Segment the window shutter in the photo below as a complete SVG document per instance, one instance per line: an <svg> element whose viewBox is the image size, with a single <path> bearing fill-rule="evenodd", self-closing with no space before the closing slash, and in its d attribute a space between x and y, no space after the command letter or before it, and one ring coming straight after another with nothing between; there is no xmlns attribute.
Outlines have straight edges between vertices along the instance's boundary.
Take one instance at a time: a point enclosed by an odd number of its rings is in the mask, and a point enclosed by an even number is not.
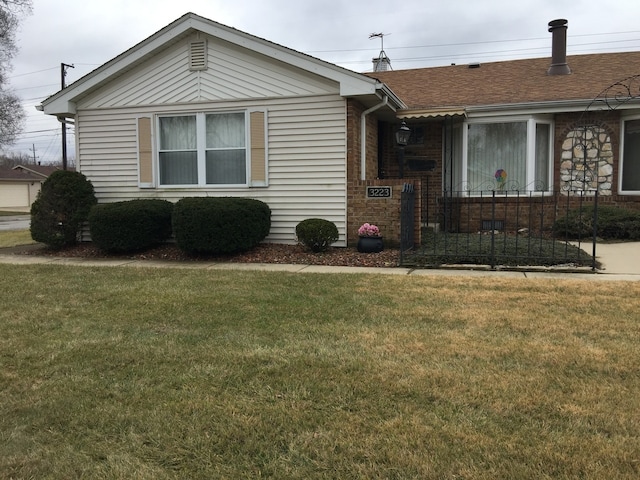
<svg viewBox="0 0 640 480"><path fill-rule="evenodd" d="M254 111L250 113L250 150L251 166L250 173L251 177L250 182L250 186L255 187L263 187L268 186L268 180L267 169L268 165L267 158L266 135L266 112L262 111Z"/></svg>
<svg viewBox="0 0 640 480"><path fill-rule="evenodd" d="M138 145L138 160L139 188L154 188L153 169L152 138L151 119L150 117L139 117L137 123Z"/></svg>

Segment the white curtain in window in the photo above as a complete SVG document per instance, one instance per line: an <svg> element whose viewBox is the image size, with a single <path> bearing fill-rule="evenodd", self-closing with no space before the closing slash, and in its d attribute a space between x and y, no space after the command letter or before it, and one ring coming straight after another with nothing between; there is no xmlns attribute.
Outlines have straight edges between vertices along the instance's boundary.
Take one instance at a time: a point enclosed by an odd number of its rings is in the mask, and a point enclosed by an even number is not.
<svg viewBox="0 0 640 480"><path fill-rule="evenodd" d="M159 119L160 123L160 151L173 150L194 150L197 148L196 135L196 116L177 116L175 117L162 117Z"/></svg>
<svg viewBox="0 0 640 480"><path fill-rule="evenodd" d="M210 114L206 116L206 145L207 149L241 148L245 147L245 117L244 113L234 113L232 114Z"/></svg>
<svg viewBox="0 0 640 480"><path fill-rule="evenodd" d="M468 125L467 168L467 183L470 191L509 189L523 189L526 185L527 129L527 122L510 122L512 123L472 124ZM500 169L506 173L506 179L503 183L496 181L496 174Z"/></svg>
<svg viewBox="0 0 640 480"><path fill-rule="evenodd" d="M196 116L177 116L175 117L163 117L159 118L160 130L160 150L159 154L160 178L160 183L164 185L185 185L198 183L197 164Z"/></svg>
<svg viewBox="0 0 640 480"><path fill-rule="evenodd" d="M640 120L625 121L624 128L624 149L622 171L622 191L640 191Z"/></svg>
<svg viewBox="0 0 640 480"><path fill-rule="evenodd" d="M246 184L246 152L245 117L244 113L233 113L231 114L210 114L206 116L206 184Z"/></svg>

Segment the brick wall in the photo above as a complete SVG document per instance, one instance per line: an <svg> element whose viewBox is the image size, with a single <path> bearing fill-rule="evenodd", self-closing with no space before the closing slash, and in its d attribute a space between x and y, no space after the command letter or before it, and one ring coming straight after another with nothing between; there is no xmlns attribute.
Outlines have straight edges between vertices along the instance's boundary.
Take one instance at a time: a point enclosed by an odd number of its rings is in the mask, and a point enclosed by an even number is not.
<svg viewBox="0 0 640 480"><path fill-rule="evenodd" d="M365 181L361 180L361 115L365 108L355 100L349 100L347 107L347 245L356 245L358 238L357 230L364 223L371 223L377 225L380 229L386 246L395 246L399 244L400 238L401 195L404 183L413 183L419 199L420 185L420 179L378 179L379 137L379 123L374 113L366 117L367 125L366 132L367 138L365 176ZM366 186L392 186L392 198L366 198ZM420 202L416 201L416 224L419 225L420 213ZM415 233L416 242L420 242L420 230L417 225ZM382 136L383 144L387 144L389 138Z"/></svg>

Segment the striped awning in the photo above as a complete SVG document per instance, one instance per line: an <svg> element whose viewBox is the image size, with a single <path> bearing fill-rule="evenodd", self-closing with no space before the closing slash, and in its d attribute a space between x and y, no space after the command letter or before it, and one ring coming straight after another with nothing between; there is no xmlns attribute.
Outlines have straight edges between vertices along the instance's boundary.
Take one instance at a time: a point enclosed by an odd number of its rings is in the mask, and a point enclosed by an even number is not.
<svg viewBox="0 0 640 480"><path fill-rule="evenodd" d="M409 119L430 118L445 117L466 116L466 112L464 108L461 107L457 108L437 108L427 109L405 110L397 111L397 118L402 119Z"/></svg>

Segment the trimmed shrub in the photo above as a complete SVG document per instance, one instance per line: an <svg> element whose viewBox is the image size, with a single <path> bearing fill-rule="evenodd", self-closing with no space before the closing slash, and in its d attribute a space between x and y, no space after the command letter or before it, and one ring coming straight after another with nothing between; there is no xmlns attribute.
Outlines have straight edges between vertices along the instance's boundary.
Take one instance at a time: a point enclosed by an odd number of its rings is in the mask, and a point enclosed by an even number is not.
<svg viewBox="0 0 640 480"><path fill-rule="evenodd" d="M597 212L598 227L597 234L599 238L611 240L640 240L640 212L621 207L609 206L599 206ZM590 205L580 209L573 209L557 220L554 225L554 231L559 235L577 239L584 238L589 238L593 235L594 215L594 207Z"/></svg>
<svg viewBox="0 0 640 480"><path fill-rule="evenodd" d="M83 223L86 221L91 207L97 203L93 186L89 180L82 174L74 171L58 170L51 174L43 184L39 193L31 208L31 235L34 240L45 244L52 248L62 248L76 243Z"/></svg>
<svg viewBox="0 0 640 480"><path fill-rule="evenodd" d="M296 227L296 234L299 242L309 248L314 252L319 252L326 251L330 245L338 240L339 234L337 227L334 223L324 219L316 218L311 218L301 221Z"/></svg>
<svg viewBox="0 0 640 480"><path fill-rule="evenodd" d="M190 254L225 254L245 251L252 248L264 240L269 233L271 225L271 211L266 203L253 199L225 197L217 198L205 197L207 198L184 198L176 203L173 213L173 230L177 245L182 250Z"/></svg>
<svg viewBox="0 0 640 480"><path fill-rule="evenodd" d="M155 199L139 199L128 201L95 205L90 211L88 219L92 241L101 249L110 252L131 252L147 249L162 243L171 237L173 204L167 200Z"/></svg>

